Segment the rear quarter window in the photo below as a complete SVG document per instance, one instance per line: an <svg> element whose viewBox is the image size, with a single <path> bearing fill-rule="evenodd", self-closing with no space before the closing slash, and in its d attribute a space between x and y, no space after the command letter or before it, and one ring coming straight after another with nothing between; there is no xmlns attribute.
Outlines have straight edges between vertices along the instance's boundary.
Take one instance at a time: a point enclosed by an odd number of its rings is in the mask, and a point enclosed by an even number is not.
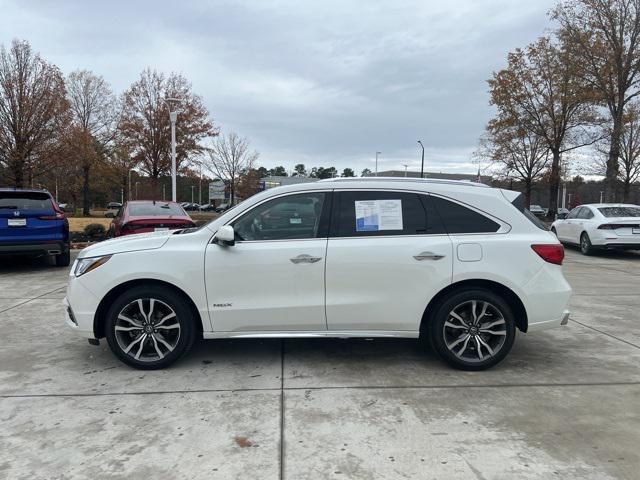
<svg viewBox="0 0 640 480"><path fill-rule="evenodd" d="M431 195L431 201L443 222L444 227L449 234L493 233L497 232L500 228L500 225L491 219L464 206L437 196Z"/></svg>
<svg viewBox="0 0 640 480"><path fill-rule="evenodd" d="M541 229L546 231L548 230L544 223L540 220L533 214L529 210L525 208L524 200L524 196L525 195L521 194L513 200L512 205L519 211L532 223L537 227Z"/></svg>

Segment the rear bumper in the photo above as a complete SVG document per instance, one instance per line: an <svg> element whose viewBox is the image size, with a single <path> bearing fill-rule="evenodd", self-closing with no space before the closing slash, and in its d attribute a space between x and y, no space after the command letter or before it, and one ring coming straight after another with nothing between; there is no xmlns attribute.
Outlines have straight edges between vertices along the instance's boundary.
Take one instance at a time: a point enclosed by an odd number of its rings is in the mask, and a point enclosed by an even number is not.
<svg viewBox="0 0 640 480"><path fill-rule="evenodd" d="M0 243L0 255L4 254L7 255L32 255L53 254L55 255L69 251L69 244L61 241L42 241L38 242L5 243Z"/></svg>
<svg viewBox="0 0 640 480"><path fill-rule="evenodd" d="M535 332L566 325L568 324L570 313L568 310L565 310L561 317L551 320L543 321L530 324L528 328L527 333L531 332Z"/></svg>

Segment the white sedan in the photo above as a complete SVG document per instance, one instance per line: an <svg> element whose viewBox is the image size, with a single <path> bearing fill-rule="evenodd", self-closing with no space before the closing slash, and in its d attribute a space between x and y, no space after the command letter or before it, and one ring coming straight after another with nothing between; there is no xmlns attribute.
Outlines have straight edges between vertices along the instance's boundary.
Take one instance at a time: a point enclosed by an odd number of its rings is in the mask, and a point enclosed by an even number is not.
<svg viewBox="0 0 640 480"><path fill-rule="evenodd" d="M565 219L557 220L551 225L551 230L562 243L579 245L582 253L588 255L599 249L640 249L640 206L628 204L590 204L579 206L573 209Z"/></svg>

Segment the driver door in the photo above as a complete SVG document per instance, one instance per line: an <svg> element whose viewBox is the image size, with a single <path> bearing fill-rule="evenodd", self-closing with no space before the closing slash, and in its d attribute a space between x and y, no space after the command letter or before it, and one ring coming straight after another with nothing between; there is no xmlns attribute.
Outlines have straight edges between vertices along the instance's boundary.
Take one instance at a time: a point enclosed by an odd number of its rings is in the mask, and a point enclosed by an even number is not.
<svg viewBox="0 0 640 480"><path fill-rule="evenodd" d="M208 245L205 260L205 279L210 314L215 332L314 331L326 331L325 302L325 281L324 277L331 192L314 191L280 196L258 204L229 223L235 229L236 239L234 246Z"/></svg>

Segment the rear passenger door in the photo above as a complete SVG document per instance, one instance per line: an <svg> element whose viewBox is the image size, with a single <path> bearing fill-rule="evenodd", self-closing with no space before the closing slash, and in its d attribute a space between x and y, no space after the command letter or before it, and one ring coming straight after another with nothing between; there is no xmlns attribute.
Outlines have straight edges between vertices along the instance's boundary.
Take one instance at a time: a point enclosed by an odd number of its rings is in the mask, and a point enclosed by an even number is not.
<svg viewBox="0 0 640 480"><path fill-rule="evenodd" d="M431 209L428 195L405 191L373 190L357 190L343 191L335 190L326 264L326 308L327 326L330 331L417 331L424 311L431 297L451 282L452 270L452 244L436 214Z"/></svg>

